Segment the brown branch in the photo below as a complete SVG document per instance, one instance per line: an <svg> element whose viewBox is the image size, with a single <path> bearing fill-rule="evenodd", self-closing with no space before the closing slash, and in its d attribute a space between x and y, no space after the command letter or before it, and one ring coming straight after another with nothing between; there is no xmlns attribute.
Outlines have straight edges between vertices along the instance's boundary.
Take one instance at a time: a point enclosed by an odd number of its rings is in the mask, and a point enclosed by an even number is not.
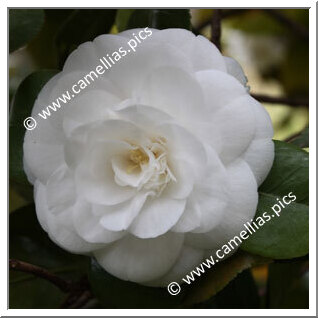
<svg viewBox="0 0 318 318"><path fill-rule="evenodd" d="M226 10L222 10L222 19L238 15L245 13L248 11L254 10L252 9L224 9ZM199 24L198 25L195 29L195 30L198 34L201 30L209 25L210 25L211 21L210 19L204 21Z"/></svg>
<svg viewBox="0 0 318 318"><path fill-rule="evenodd" d="M221 18L222 20L221 13L222 15L221 9L214 9L214 10L211 22L211 29L212 35L211 39L212 43L214 43L221 52Z"/></svg>
<svg viewBox="0 0 318 318"><path fill-rule="evenodd" d="M14 259L9 259L9 268L12 270L18 271L25 272L44 279L51 282L61 290L64 292L68 292L72 289L72 285L74 285L69 281L64 279L52 273L47 270L35 265L30 264L25 262Z"/></svg>
<svg viewBox="0 0 318 318"><path fill-rule="evenodd" d="M93 295L90 289L90 286L87 277L83 277L78 283L74 284L73 283L73 288L71 292L70 292L68 296L62 304L60 308L82 308L87 302L93 298Z"/></svg>
<svg viewBox="0 0 318 318"><path fill-rule="evenodd" d="M308 29L301 24L287 17L286 15L279 11L274 9L264 9L263 11L275 19L282 24L283 24L292 31L296 34L305 39L308 39L309 37Z"/></svg>
<svg viewBox="0 0 318 318"><path fill-rule="evenodd" d="M61 306L61 308L82 308L87 302L93 298L88 281L85 277L77 282L73 282L62 278L52 273L47 270L35 265L29 263L14 259L9 259L9 266L10 270L19 271L27 273L35 275L34 276L42 278L52 283L56 286L62 291L69 294L66 299Z"/></svg>
<svg viewBox="0 0 318 318"><path fill-rule="evenodd" d="M286 104L286 105L298 107L299 106L304 106L308 107L309 106L309 102L308 99L303 98L299 98L279 97L275 97L259 94L251 94L251 96L258 100L260 102L278 104Z"/></svg>

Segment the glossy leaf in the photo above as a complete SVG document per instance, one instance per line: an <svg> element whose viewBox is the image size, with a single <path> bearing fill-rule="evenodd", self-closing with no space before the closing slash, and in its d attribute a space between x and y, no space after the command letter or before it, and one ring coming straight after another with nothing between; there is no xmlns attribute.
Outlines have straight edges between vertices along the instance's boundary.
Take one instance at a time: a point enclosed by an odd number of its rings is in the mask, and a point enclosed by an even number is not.
<svg viewBox="0 0 318 318"><path fill-rule="evenodd" d="M309 198L309 154L295 145L280 141L275 141L275 159L270 172L266 179L259 189L260 192L280 196L284 196L291 192L296 195L297 199L296 202L301 203L308 204Z"/></svg>
<svg viewBox="0 0 318 318"><path fill-rule="evenodd" d="M303 256L309 253L309 209L307 205L294 202L292 202L283 209L282 209L278 217L271 208L277 203L277 198L282 199L275 195L260 193L259 197L259 201L256 214L254 218L254 223L258 224L263 222L260 218L264 219L266 223L259 227L240 247L242 249L248 252L275 259L288 259ZM270 220L266 221L262 214L265 212L272 218ZM275 209L278 211L277 205Z"/></svg>
<svg viewBox="0 0 318 318"><path fill-rule="evenodd" d="M275 141L275 158L273 166L268 176L259 189L259 200L256 214L254 220L260 227L240 246L243 250L270 258L279 259L288 259L302 256L308 254L309 244L309 210L308 206L309 178L309 168L308 153L304 151L296 146L280 141ZM292 203L290 197L285 197L296 195L296 200ZM269 214L270 220L265 219L263 213ZM283 202L284 197L289 204Z"/></svg>
<svg viewBox="0 0 318 318"><path fill-rule="evenodd" d="M309 128L307 127L297 136L290 141L293 144L301 148L305 148L309 147Z"/></svg>
<svg viewBox="0 0 318 318"><path fill-rule="evenodd" d="M9 9L9 51L10 53L25 45L36 36L42 27L44 20L44 13L42 9Z"/></svg>

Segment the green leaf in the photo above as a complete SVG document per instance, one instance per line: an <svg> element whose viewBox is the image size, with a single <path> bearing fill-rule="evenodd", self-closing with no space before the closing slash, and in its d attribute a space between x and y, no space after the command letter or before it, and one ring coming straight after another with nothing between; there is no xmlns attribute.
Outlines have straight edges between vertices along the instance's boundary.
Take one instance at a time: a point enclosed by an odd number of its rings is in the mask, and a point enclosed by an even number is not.
<svg viewBox="0 0 318 318"><path fill-rule="evenodd" d="M191 30L190 11L187 9L136 9L131 15L127 24L126 29L141 28L147 27L159 29L174 28L181 28Z"/></svg>
<svg viewBox="0 0 318 318"><path fill-rule="evenodd" d="M173 296L169 294L166 288L160 288L148 287L140 285L139 284L121 280L111 275L101 268L99 264L93 259L92 260L89 275L89 279L93 292L102 304L104 308L174 308L178 307L184 295L185 288L179 295Z"/></svg>
<svg viewBox="0 0 318 318"><path fill-rule="evenodd" d="M275 159L271 171L259 189L260 193L261 192L278 196L284 196L291 192L297 197L296 202L303 203L308 205L309 197L309 154L298 147L291 144L280 141L275 141Z"/></svg>
<svg viewBox="0 0 318 318"><path fill-rule="evenodd" d="M308 253L309 210L308 206L309 178L308 153L293 145L279 141L275 141L275 159L271 171L266 179L259 189L259 200L256 214L254 220L260 227L240 246L243 250L270 258L279 259L288 259L302 256ZM297 197L292 203L290 196L285 199L291 204L284 204L282 199L291 193ZM265 211L270 219L266 220L263 215ZM279 204L279 201L283 204L284 208Z"/></svg>
<svg viewBox="0 0 318 318"><path fill-rule="evenodd" d="M261 222L263 223L259 217L265 220L262 213L266 212L272 218L258 229L239 247L248 252L275 259L288 259L303 256L308 254L309 246L309 209L307 205L294 202L292 202L283 209L278 217L271 208L277 203L277 198L282 199L276 195L260 193L259 197L259 201L256 214L254 218L255 223Z"/></svg>
<svg viewBox="0 0 318 318"><path fill-rule="evenodd" d="M29 205L11 213L9 219L9 257L30 263L44 268L62 277L77 280L87 271L89 258L88 257L71 254L63 250L53 243L39 224L36 217L34 205ZM10 299L10 308L58 308L65 296L61 291L52 284L44 280L29 274L14 271L10 271L9 287Z"/></svg>
<svg viewBox="0 0 318 318"><path fill-rule="evenodd" d="M9 136L9 175L13 185L19 189L21 193L27 196L33 193L23 169L23 145L25 130L26 130L23 124L25 118L30 116L34 103L41 89L51 77L58 72L54 70L42 70L34 73L30 75L20 84L14 97L13 104L10 111Z"/></svg>
<svg viewBox="0 0 318 318"><path fill-rule="evenodd" d="M268 263L270 259L268 259L240 251L237 251L234 255L227 259L215 265L209 270L201 277L191 284L188 292L183 303L184 306L189 306L203 302L208 300L219 292L228 284L240 273L245 270L253 266L261 264Z"/></svg>
<svg viewBox="0 0 318 318"><path fill-rule="evenodd" d="M42 9L9 9L9 51L10 53L25 45L36 36L42 27L44 20L44 13Z"/></svg>
<svg viewBox="0 0 318 318"><path fill-rule="evenodd" d="M60 61L60 65L63 65L66 58L70 53L74 49L80 44L87 41L92 41L99 35L108 33L115 21L116 13L116 9L107 9L103 10L99 9L76 9L68 18L60 29L56 41L57 45L59 49Z"/></svg>
<svg viewBox="0 0 318 318"><path fill-rule="evenodd" d="M309 127L305 128L300 134L291 140L290 139L290 143L291 143L301 148L305 148L309 147Z"/></svg>
<svg viewBox="0 0 318 318"><path fill-rule="evenodd" d="M297 259L286 262L277 262L270 264L269 271L267 291L268 297L268 308L273 309L309 309L309 287L308 260L301 259Z"/></svg>

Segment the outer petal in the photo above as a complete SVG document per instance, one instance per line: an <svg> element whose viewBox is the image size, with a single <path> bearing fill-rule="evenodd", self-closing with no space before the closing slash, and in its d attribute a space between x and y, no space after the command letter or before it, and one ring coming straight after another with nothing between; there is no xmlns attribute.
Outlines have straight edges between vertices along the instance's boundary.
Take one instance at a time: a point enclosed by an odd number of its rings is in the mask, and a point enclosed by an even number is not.
<svg viewBox="0 0 318 318"><path fill-rule="evenodd" d="M153 33L149 38L149 40L158 43L162 44L168 43L172 45L177 49L185 54L190 60L192 64L193 70L196 71L207 69L214 69L222 71L226 71L225 63L221 54L214 44L213 44L204 37L202 36L196 36L191 32L183 29L179 29L174 29L156 30L150 29ZM121 33L118 35L123 35L128 38L132 38L132 33L136 33L142 29L135 29L133 30L129 30Z"/></svg>
<svg viewBox="0 0 318 318"><path fill-rule="evenodd" d="M37 216L43 228L47 231L49 236L54 243L68 251L74 253L86 253L91 251L102 247L102 244L93 244L86 241L81 238L75 231L73 225L72 216L72 212L75 206L63 210L57 215L53 214L49 209L47 205L46 198L47 193L44 185L37 181L36 181L34 185L35 189L35 198L36 210Z"/></svg>
<svg viewBox="0 0 318 318"><path fill-rule="evenodd" d="M165 274L173 265L179 256L183 243L183 235L170 233L153 239L139 239L133 236L127 236L106 248L93 252L97 260L102 267L111 274L121 279L141 283L155 279Z"/></svg>
<svg viewBox="0 0 318 318"><path fill-rule="evenodd" d="M149 105L167 113L178 121L191 127L197 122L202 120L204 117L204 101L202 89L193 76L192 76L186 71L171 66L169 67L163 67L155 69L145 80L140 92L140 101L142 104Z"/></svg>
<svg viewBox="0 0 318 318"><path fill-rule="evenodd" d="M191 71L191 64L186 55L168 42L164 43L160 43L153 41L144 41L138 45L135 52L129 47L126 40L122 37L117 36L126 43L113 50L118 52L119 48L121 47L127 51L127 54L124 56L107 71L107 75L116 86L121 88L121 90L126 98L135 97L137 91L139 91L142 83L153 70L159 67L175 67ZM107 48L107 41L103 43Z"/></svg>
<svg viewBox="0 0 318 318"><path fill-rule="evenodd" d="M257 185L260 186L263 182L267 176L272 166L274 158L275 153L274 152L274 142L270 139L255 139L250 145L243 157L244 159L249 165L254 174L257 181Z"/></svg>
<svg viewBox="0 0 318 318"><path fill-rule="evenodd" d="M198 181L187 202L186 210L176 225L172 230L178 232L186 232L190 231L198 233L206 232L216 227L220 223L225 212L228 203L229 181L226 171L213 149L207 147L208 157L209 161L206 170L206 174L204 178Z"/></svg>
<svg viewBox="0 0 318 318"><path fill-rule="evenodd" d="M246 94L246 91L243 85L232 76L223 72L218 71L214 70L208 70L202 71L196 73L197 80L198 80L203 90L205 99L205 103L212 112L216 111L221 108L225 106L236 98Z"/></svg>
<svg viewBox="0 0 318 318"><path fill-rule="evenodd" d="M258 186L264 181L271 168L274 158L274 145L272 141L273 135L274 134L272 125L270 117L265 108L258 102L253 98L251 98L251 105L254 113L255 119L255 126L256 126L254 139L249 146L245 152L243 159L248 163L254 174L256 178Z"/></svg>
<svg viewBox="0 0 318 318"><path fill-rule="evenodd" d="M110 118L111 108L120 103L120 99L113 95L105 91L101 90L91 90L81 95L75 100L68 104L63 117L63 127L66 135L70 135L73 130L82 125L90 123L97 121L106 120Z"/></svg>
<svg viewBox="0 0 318 318"><path fill-rule="evenodd" d="M204 255L204 250L196 249L186 245L183 245L181 253L178 259L174 265L164 276L152 281L144 283L145 285L158 287L165 287L171 282L175 281L181 283L182 283L181 279L191 272L197 266L198 266L203 259Z"/></svg>
<svg viewBox="0 0 318 318"><path fill-rule="evenodd" d="M225 63L226 63L226 67L228 74L229 74L236 78L240 83L246 87L247 85L247 77L246 77L242 68L238 62L234 59L229 57L224 57Z"/></svg>
<svg viewBox="0 0 318 318"><path fill-rule="evenodd" d="M252 219L256 211L258 199L257 186L255 178L248 165L244 161L239 159L228 167L228 176L230 179L230 188L229 197L231 200L225 212L221 223L211 231L204 234L197 234L187 233L186 238L187 244L198 248L209 249L218 249L229 240L240 233L244 228L244 224Z"/></svg>
<svg viewBox="0 0 318 318"><path fill-rule="evenodd" d="M227 164L244 154L249 145L254 138L256 129L255 112L254 114L252 99L249 95L244 95L244 96L237 98L232 102L228 104L214 114L213 118L210 124L209 135L213 135L215 131L216 134L221 136L222 143L221 147L221 151L219 151L219 155L223 163ZM214 141L210 140L213 147Z"/></svg>

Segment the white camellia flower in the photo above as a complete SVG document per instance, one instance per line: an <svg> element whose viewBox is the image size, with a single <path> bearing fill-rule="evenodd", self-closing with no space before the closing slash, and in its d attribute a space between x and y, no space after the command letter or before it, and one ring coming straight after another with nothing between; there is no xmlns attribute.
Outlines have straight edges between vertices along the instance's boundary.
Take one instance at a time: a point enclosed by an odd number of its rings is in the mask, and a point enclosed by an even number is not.
<svg viewBox="0 0 318 318"><path fill-rule="evenodd" d="M206 39L181 29L152 30L152 35L138 46L136 51L126 55L102 76L49 118L38 122L36 129L26 132L24 143L24 166L30 182L34 183L36 210L39 221L52 240L61 247L73 253L92 255L107 272L121 279L151 286L165 286L172 281L178 281L210 255L244 229L244 224L255 216L258 199L257 189L270 170L274 158L273 133L270 119L264 107L249 95L244 74L237 62L222 56L216 47ZM78 47L68 58L61 73L52 78L41 91L34 105L32 116L36 116L41 110L97 66L101 57L122 47L140 31L135 29L115 35L103 35Z"/></svg>

